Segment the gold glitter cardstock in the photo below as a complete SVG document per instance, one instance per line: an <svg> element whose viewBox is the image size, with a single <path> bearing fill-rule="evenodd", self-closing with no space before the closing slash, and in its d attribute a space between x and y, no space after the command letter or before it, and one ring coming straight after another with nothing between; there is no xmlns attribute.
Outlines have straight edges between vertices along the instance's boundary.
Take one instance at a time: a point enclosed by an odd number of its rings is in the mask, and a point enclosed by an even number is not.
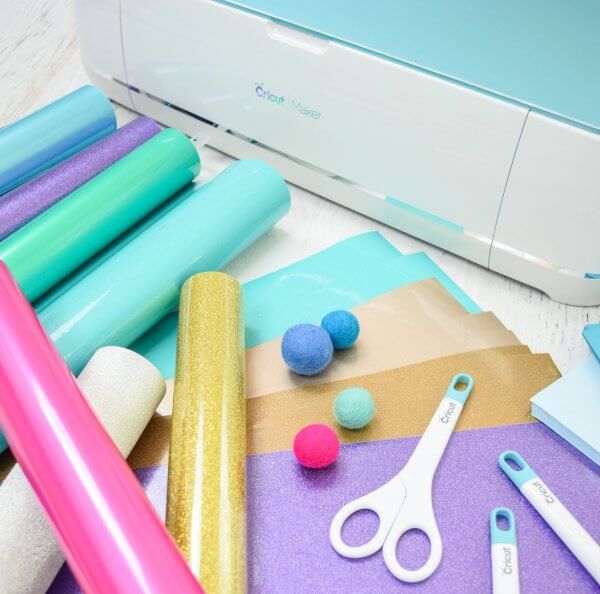
<svg viewBox="0 0 600 594"><path fill-rule="evenodd" d="M456 427L457 431L532 422L530 398L561 376L549 355L533 355L524 345L481 350L441 358L374 374L335 382L305 386L248 400L247 408L248 454L259 454L292 449L293 436L304 426L311 423L325 423L335 428L343 443L372 441L421 435L452 378L459 372L470 374L474 380L474 388ZM372 421L361 430L348 430L337 425L333 412L333 402L340 391L353 386L359 386L369 390L375 400L376 412Z"/></svg>
<svg viewBox="0 0 600 594"><path fill-rule="evenodd" d="M246 591L246 529L245 486L246 424L244 335L240 284L226 274L210 272L192 276L184 285L181 294L168 475L167 514L166 524L191 568L208 594L238 594Z"/></svg>

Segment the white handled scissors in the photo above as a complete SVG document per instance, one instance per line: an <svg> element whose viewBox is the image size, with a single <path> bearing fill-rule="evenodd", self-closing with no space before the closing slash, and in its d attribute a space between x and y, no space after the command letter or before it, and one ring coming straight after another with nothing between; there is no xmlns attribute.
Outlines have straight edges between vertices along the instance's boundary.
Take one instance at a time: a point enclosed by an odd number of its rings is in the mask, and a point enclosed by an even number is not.
<svg viewBox="0 0 600 594"><path fill-rule="evenodd" d="M398 475L374 491L344 505L334 517L330 527L330 539L334 548L340 555L351 558L361 558L369 556L382 549L385 563L391 573L400 580L407 582L419 582L431 576L440 563L442 554L442 543L433 512L432 501L432 482L437 467L465 403L473 387L473 380L469 375L461 373L455 376L408 462ZM408 570L401 566L396 555L397 543L406 532L413 529L419 529L427 535L430 545L430 556L423 566L415 570ZM343 541L341 532L344 524L352 514L364 510L372 510L380 518L377 532L369 542L359 546L350 546Z"/></svg>

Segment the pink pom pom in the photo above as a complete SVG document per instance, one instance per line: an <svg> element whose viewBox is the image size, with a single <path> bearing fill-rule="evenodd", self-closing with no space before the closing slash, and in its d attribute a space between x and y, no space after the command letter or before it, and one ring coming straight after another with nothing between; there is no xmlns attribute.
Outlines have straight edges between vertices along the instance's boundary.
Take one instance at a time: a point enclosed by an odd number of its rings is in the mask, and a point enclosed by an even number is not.
<svg viewBox="0 0 600 594"><path fill-rule="evenodd" d="M323 424L312 424L305 427L298 432L294 438L293 449L294 454L299 463L303 466L311 468L323 468L331 464L337 459L339 452L339 438L332 428Z"/></svg>

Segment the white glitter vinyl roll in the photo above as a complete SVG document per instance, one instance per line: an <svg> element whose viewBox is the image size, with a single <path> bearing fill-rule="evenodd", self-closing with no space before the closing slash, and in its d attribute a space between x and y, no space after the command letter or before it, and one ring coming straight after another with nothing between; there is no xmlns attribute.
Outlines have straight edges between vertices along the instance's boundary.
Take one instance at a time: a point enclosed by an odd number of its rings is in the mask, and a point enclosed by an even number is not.
<svg viewBox="0 0 600 594"><path fill-rule="evenodd" d="M123 455L128 456L165 394L165 383L163 377L154 366L141 356L127 349L119 347L104 347L96 352L78 377L78 382L91 407ZM52 529L36 497L20 467L15 466L0 487L0 591L4 594L44 594L65 561Z"/></svg>

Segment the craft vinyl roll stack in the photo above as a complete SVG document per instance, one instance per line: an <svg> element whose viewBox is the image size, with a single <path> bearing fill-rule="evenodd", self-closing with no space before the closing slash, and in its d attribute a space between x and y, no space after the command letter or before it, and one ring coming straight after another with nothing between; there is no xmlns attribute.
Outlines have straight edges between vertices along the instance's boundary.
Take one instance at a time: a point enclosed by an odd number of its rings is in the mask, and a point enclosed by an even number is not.
<svg viewBox="0 0 600 594"><path fill-rule="evenodd" d="M161 130L154 121L142 117L114 133L115 119L108 100L89 86L0 132L0 148L19 147L20 158L0 166L0 193L8 191L0 203L0 355L0 420L19 465L11 470L0 489L0 558L3 592L32 594L47 591L62 563L61 548L85 594L152 592L202 592L198 579L206 580L213 591L243 592L245 588L245 400L243 326L239 283L215 271L191 278L184 288L182 324L187 336L178 352L180 374L191 390L187 401L177 389L181 423L173 436L173 485L180 475L198 497L182 516L193 523L175 527L172 513L168 520L189 563L189 570L120 456L128 456L166 391L163 377L147 360L125 348L177 306L183 281L195 273L218 270L264 233L289 209L289 192L279 174L259 161L241 161L202 187L190 185L200 168L198 153L190 140L177 130ZM181 439L195 433L205 463L218 453L222 437L228 445L200 479L189 482L186 471L198 472L202 459L188 465ZM195 402L212 403L209 387L220 384L226 388L211 415L188 422ZM200 384L194 358L200 352L207 355L206 375ZM221 412L224 417L218 433L208 440L211 426ZM202 320L197 304L208 305L216 317ZM79 379L84 401L59 354ZM35 303L42 327L25 298ZM120 451L116 450L101 425L107 429ZM199 334L213 332L207 344ZM184 504L173 496L171 508Z"/></svg>

